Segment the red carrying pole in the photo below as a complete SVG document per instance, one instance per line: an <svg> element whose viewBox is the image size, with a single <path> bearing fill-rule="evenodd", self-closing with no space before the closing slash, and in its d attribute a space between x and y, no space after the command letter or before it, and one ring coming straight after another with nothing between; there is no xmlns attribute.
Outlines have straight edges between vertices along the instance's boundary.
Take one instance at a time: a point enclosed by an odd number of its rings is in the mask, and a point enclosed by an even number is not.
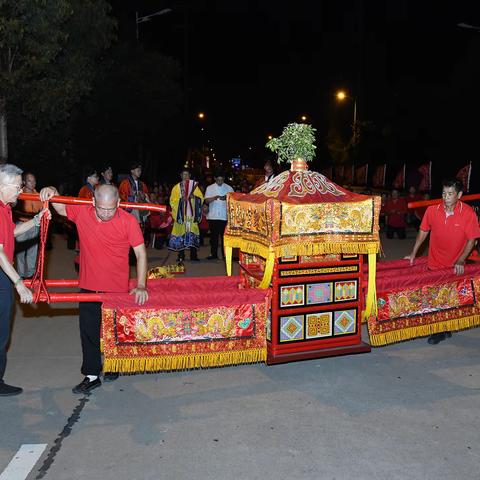
<svg viewBox="0 0 480 480"><path fill-rule="evenodd" d="M431 200L426 200L411 202L408 203L408 208L413 209L413 208L424 207L438 204L442 203L442 199L433 199ZM462 195L461 200L464 201L468 201L479 200L480 198L480 194L472 194L468 195Z"/></svg>
<svg viewBox="0 0 480 480"><path fill-rule="evenodd" d="M142 203L120 202L120 208L153 211L163 213L167 211L167 207L164 205L153 204L147 203ZM83 198L64 196L54 196L48 201L51 203L57 203L73 205L92 205L92 200ZM20 200L40 201L39 194L32 194L22 193L18 196Z"/></svg>
<svg viewBox="0 0 480 480"><path fill-rule="evenodd" d="M45 294L40 294L38 301L40 302L57 303L66 302L70 303L91 302L97 302L101 303L103 301L102 294L92 293L49 293L48 299Z"/></svg>
<svg viewBox="0 0 480 480"><path fill-rule="evenodd" d="M63 288L71 288L78 287L79 285L79 280L77 279L51 279L49 280L44 280L46 287ZM33 280L24 280L24 284L29 288L31 287L32 281Z"/></svg>

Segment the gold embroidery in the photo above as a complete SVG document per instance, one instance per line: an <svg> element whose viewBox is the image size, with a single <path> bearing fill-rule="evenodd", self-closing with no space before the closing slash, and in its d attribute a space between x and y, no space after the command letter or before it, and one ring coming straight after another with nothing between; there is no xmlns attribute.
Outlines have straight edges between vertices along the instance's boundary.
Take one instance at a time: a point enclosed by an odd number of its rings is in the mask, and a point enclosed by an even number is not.
<svg viewBox="0 0 480 480"><path fill-rule="evenodd" d="M299 231L303 235L325 233L368 233L372 232L373 226L373 209L372 200L370 199L360 202L324 203L296 205L286 204L282 204L281 236L298 235Z"/></svg>

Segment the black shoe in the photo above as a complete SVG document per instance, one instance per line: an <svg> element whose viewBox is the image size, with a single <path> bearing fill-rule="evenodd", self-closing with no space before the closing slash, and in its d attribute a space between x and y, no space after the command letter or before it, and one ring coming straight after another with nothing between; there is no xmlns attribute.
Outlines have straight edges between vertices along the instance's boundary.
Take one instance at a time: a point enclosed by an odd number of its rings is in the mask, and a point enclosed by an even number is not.
<svg viewBox="0 0 480 480"><path fill-rule="evenodd" d="M12 396L17 395L23 392L23 389L19 387L12 386L4 383L5 382L1 382L0 385L0 396Z"/></svg>
<svg viewBox="0 0 480 480"><path fill-rule="evenodd" d="M427 341L430 345L435 345L445 340L447 336L445 332L440 333L434 334L429 337Z"/></svg>
<svg viewBox="0 0 480 480"><path fill-rule="evenodd" d="M207 260L218 260L218 256L215 256L211 255L207 257Z"/></svg>
<svg viewBox="0 0 480 480"><path fill-rule="evenodd" d="M83 381L77 385L72 389L72 392L78 394L87 394L94 389L100 386L101 386L101 382L98 376L95 380L91 381L90 381L88 377L85 377Z"/></svg>
<svg viewBox="0 0 480 480"><path fill-rule="evenodd" d="M103 381L106 382L112 382L118 379L119 377L119 373L117 372L108 372L103 374Z"/></svg>

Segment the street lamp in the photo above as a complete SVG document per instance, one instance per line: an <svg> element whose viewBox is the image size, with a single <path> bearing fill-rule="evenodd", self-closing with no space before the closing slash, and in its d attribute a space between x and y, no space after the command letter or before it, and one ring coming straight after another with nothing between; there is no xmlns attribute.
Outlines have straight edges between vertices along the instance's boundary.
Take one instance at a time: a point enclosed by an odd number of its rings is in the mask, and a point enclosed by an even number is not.
<svg viewBox="0 0 480 480"><path fill-rule="evenodd" d="M203 112L199 112L198 114L198 118L202 120L205 118L205 114Z"/></svg>
<svg viewBox="0 0 480 480"><path fill-rule="evenodd" d="M139 24L142 23L149 21L153 17L163 15L171 12L173 10L170 8L166 8L159 11L153 13L149 15L141 16L138 15L138 11L135 12L136 16L136 37L137 43L139 40Z"/></svg>
<svg viewBox="0 0 480 480"><path fill-rule="evenodd" d="M349 95L344 91L343 90L339 90L336 94L336 96L337 100L341 102L346 100L350 98L353 99L354 105L353 115L352 134L353 132L352 140L354 145L356 144L358 140L358 136L357 113L357 105L356 98Z"/></svg>
<svg viewBox="0 0 480 480"><path fill-rule="evenodd" d="M302 122L308 121L307 120L307 116L305 115L303 115L300 117Z"/></svg>

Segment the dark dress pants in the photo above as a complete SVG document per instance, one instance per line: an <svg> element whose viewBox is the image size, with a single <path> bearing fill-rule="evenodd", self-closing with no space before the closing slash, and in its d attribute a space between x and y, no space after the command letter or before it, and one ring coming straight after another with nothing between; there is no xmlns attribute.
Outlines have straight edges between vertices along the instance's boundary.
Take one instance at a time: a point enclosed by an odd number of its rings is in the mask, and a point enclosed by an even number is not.
<svg viewBox="0 0 480 480"><path fill-rule="evenodd" d="M14 297L13 296L13 285L11 281L4 272L0 268L0 384L3 380L3 377L5 372L7 359L6 352L8 341L10 336L10 332Z"/></svg>
<svg viewBox="0 0 480 480"><path fill-rule="evenodd" d="M210 232L210 236L211 254L214 257L218 257L218 248L220 242L222 246L222 258L223 256L223 238L224 232L228 221L220 220L208 220Z"/></svg>
<svg viewBox="0 0 480 480"><path fill-rule="evenodd" d="M83 358L81 372L84 375L100 375L102 368L102 363L100 347L101 314L101 303L97 302L81 302L79 308L79 321L81 342ZM81 292L92 293L91 291L82 289Z"/></svg>

